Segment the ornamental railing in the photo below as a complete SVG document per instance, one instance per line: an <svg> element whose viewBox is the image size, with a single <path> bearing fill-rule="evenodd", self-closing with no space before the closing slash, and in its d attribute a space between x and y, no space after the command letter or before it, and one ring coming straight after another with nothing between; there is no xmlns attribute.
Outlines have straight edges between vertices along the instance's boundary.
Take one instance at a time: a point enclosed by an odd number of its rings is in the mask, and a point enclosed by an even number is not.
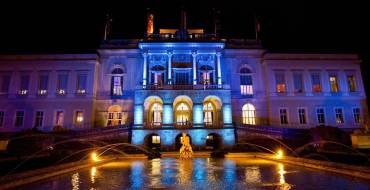
<svg viewBox="0 0 370 190"><path fill-rule="evenodd" d="M147 85L139 87L138 88L138 89L153 90L213 90L226 89L230 89L230 86L228 85L207 84L207 85L200 84L194 85L179 85L173 84L175 85Z"/></svg>

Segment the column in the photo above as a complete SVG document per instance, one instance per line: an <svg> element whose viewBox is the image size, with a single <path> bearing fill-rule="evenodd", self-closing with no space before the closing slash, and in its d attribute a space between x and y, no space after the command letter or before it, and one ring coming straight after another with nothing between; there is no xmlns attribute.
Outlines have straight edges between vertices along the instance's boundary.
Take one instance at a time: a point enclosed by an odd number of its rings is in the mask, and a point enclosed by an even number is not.
<svg viewBox="0 0 370 190"><path fill-rule="evenodd" d="M173 53L170 51L167 52L168 58L168 84L172 84L172 75L171 77L172 71L172 57Z"/></svg>
<svg viewBox="0 0 370 190"><path fill-rule="evenodd" d="M143 54L144 61L143 66L143 88L145 88L147 84L147 54L145 51Z"/></svg>
<svg viewBox="0 0 370 190"><path fill-rule="evenodd" d="M163 124L173 124L173 104L171 103L164 103L163 106Z"/></svg>
<svg viewBox="0 0 370 190"><path fill-rule="evenodd" d="M199 125L203 125L203 104L201 103L194 103L193 106L193 123L194 127L198 125L198 127L200 127Z"/></svg>
<svg viewBox="0 0 370 190"><path fill-rule="evenodd" d="M197 75L196 64L196 60L197 52L195 51L192 52L193 62L193 85L196 85L197 83Z"/></svg>
<svg viewBox="0 0 370 190"><path fill-rule="evenodd" d="M216 54L217 58L217 83L219 86L222 85L221 74L221 67L220 63L221 65L220 61L221 62L220 58L221 56L221 52L217 52Z"/></svg>
<svg viewBox="0 0 370 190"><path fill-rule="evenodd" d="M312 89L311 73L307 70L304 70L303 74L304 88L304 92L305 92L307 96L313 96Z"/></svg>

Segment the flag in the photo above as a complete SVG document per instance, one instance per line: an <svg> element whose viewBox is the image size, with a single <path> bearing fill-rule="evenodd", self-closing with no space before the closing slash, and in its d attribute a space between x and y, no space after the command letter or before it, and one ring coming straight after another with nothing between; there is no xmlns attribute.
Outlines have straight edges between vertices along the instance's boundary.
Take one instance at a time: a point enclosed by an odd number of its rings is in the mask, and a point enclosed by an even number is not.
<svg viewBox="0 0 370 190"><path fill-rule="evenodd" d="M259 38L259 34L261 30L261 25L259 20L255 15L255 33L257 41Z"/></svg>
<svg viewBox="0 0 370 190"><path fill-rule="evenodd" d="M112 19L109 14L107 14L106 19L106 21L104 33L104 40L108 40L107 39L111 32L112 23Z"/></svg>
<svg viewBox="0 0 370 190"><path fill-rule="evenodd" d="M154 16L153 14L149 14L148 16L147 27L147 34L153 34L154 30Z"/></svg>

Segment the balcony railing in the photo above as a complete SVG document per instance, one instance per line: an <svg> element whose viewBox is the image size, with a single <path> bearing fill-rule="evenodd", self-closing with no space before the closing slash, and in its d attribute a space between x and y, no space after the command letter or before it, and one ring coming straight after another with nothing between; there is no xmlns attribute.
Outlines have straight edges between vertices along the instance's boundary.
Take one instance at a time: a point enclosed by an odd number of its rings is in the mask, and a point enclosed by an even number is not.
<svg viewBox="0 0 370 190"><path fill-rule="evenodd" d="M213 90L226 89L230 89L230 86L228 85L206 84L208 85L197 84L199 85L148 85L139 87L138 89L143 88L141 89L152 90Z"/></svg>

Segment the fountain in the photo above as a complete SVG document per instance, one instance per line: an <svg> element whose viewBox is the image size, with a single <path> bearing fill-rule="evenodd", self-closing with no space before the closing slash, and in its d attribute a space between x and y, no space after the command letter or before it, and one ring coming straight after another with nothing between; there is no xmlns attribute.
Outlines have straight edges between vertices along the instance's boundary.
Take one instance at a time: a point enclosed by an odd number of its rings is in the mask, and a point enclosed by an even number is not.
<svg viewBox="0 0 370 190"><path fill-rule="evenodd" d="M184 133L182 133L181 142L182 146L179 151L180 154L180 158L183 159L187 159L192 158L193 153L192 148L190 144L190 140L188 136Z"/></svg>

